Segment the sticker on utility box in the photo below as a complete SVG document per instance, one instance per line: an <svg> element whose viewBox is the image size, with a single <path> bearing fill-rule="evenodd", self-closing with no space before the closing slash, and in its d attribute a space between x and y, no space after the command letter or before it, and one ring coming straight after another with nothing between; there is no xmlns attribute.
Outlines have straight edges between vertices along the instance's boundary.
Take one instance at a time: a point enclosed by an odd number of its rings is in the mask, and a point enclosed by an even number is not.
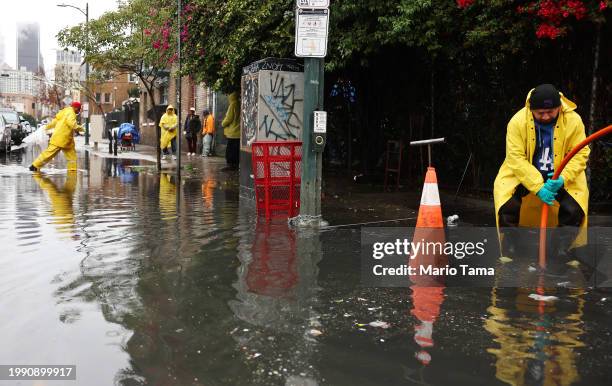
<svg viewBox="0 0 612 386"><path fill-rule="evenodd" d="M326 111L314 111L314 133L326 133L327 123L327 115Z"/></svg>

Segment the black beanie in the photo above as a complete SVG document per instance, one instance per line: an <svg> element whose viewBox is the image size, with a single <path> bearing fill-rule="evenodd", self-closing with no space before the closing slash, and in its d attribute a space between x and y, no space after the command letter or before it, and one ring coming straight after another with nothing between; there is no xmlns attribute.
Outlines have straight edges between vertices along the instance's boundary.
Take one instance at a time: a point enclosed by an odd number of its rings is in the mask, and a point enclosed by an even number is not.
<svg viewBox="0 0 612 386"><path fill-rule="evenodd" d="M539 109L550 109L558 107L561 105L560 95L557 89L553 85L549 84L543 84L536 87L531 94L529 102L530 102L530 110Z"/></svg>

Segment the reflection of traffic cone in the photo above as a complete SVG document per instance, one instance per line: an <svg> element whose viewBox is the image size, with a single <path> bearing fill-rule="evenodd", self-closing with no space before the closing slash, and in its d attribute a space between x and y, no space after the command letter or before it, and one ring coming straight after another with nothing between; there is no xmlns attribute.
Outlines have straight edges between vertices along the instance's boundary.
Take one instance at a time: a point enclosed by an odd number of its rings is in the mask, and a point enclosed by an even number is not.
<svg viewBox="0 0 612 386"><path fill-rule="evenodd" d="M441 206L435 169L429 166L425 178L416 227L413 238L413 243L422 245L423 247L417 255L411 257L409 264L417 273L411 277L412 282L418 286L432 287L442 285L438 277L420 274L420 267L443 267L448 263L448 259L442 252L440 247L445 243L445 237ZM424 249L424 244L429 245L438 244L437 249L436 247Z"/></svg>
<svg viewBox="0 0 612 386"><path fill-rule="evenodd" d="M425 179L417 221L416 227L431 228L443 228L443 223L441 207L436 175L435 168L431 167L428 167Z"/></svg>

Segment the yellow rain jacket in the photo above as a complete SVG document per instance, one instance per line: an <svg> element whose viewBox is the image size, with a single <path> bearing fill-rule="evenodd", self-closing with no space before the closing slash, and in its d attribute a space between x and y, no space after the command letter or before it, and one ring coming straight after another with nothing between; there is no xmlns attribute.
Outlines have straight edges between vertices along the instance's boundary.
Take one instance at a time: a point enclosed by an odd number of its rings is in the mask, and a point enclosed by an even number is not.
<svg viewBox="0 0 612 386"><path fill-rule="evenodd" d="M237 92L234 92L229 95L229 105L225 117L222 122L222 126L224 130L225 137L232 139L240 138L240 110Z"/></svg>
<svg viewBox="0 0 612 386"><path fill-rule="evenodd" d="M532 161L536 145L536 136L533 116L529 104L532 89L527 96L525 106L513 116L507 126L506 147L506 157L499 171L494 183L494 196L496 220L498 226L498 214L500 207L510 199L518 185L522 184L530 191L529 195L523 198L519 225L531 227L539 227L542 201L535 194L544 186L544 181L539 171L533 166ZM577 105L561 94L561 107L553 135L554 170L558 169L563 158L579 143L585 139L585 128L580 116L574 111ZM586 180L585 169L591 149L587 145L573 157L560 174L564 179L564 188L576 201L585 213L584 221L581 225L582 231L575 245L583 244L587 222L589 193ZM555 201L549 212L548 224L555 227L558 223L558 212L559 204Z"/></svg>
<svg viewBox="0 0 612 386"><path fill-rule="evenodd" d="M74 148L75 146L73 137L74 131L82 132L83 128L77 124L76 115L72 107L68 106L58 112L52 121L47 125L47 129L55 129L50 139L50 144L54 145L63 149L70 148Z"/></svg>
<svg viewBox="0 0 612 386"><path fill-rule="evenodd" d="M161 117L160 122L161 133L160 146L162 150L167 148L172 140L177 136L178 120L176 113L175 113L172 105L168 105L167 109L165 114ZM167 110L173 109L171 113Z"/></svg>

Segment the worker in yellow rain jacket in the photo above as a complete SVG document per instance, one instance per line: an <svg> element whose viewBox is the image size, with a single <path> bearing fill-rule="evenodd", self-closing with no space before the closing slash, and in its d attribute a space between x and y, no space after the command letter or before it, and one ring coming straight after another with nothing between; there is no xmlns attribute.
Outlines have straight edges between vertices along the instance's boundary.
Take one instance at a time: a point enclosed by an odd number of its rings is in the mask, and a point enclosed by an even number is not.
<svg viewBox="0 0 612 386"><path fill-rule="evenodd" d="M543 84L530 91L527 97L525 106L512 117L507 126L506 147L506 157L494 182L494 196L497 225L502 233L507 229L520 225L538 228L542 204L552 205L549 215L549 225L553 226L582 227L579 237L575 239L575 246L585 243L585 232L587 221L589 192L586 180L585 170L590 152L589 147L585 147L574 156L565 167L557 180L552 179L553 172L558 169L562 160L578 143L585 139L585 129L581 118L575 111L576 105L550 84ZM570 236L566 236L564 240L559 240L559 253L563 254L574 240L577 232L570 232ZM512 253L512 245L507 245Z"/></svg>
<svg viewBox="0 0 612 386"><path fill-rule="evenodd" d="M224 134L227 139L226 152L226 158L227 166L221 170L234 170L238 169L240 148L240 106L238 92L233 92L228 96L229 104L225 117L222 122L222 127L224 131Z"/></svg>
<svg viewBox="0 0 612 386"><path fill-rule="evenodd" d="M176 159L176 138L178 130L178 118L172 105L168 105L166 112L160 119L161 136L160 143L160 147L164 154L162 159L166 159L168 152L168 148L171 147L172 151L172 155L173 159Z"/></svg>
<svg viewBox="0 0 612 386"><path fill-rule="evenodd" d="M46 150L42 152L29 168L32 171L36 171L55 157L59 151L63 151L65 157L67 161L67 169L70 171L77 171L77 156L75 148L75 144L73 136L75 132L83 133L83 128L77 122L77 114L79 114L81 108L81 104L75 100L71 105L59 111L53 120L47 125L47 129L55 129L50 139L49 144Z"/></svg>

